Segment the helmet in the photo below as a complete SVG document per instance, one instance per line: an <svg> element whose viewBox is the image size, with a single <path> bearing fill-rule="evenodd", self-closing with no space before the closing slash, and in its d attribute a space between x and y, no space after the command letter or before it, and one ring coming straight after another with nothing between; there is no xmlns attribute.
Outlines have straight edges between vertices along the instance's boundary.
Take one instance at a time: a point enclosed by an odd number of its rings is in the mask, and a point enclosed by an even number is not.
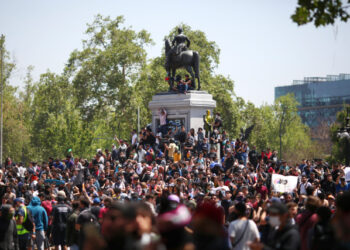
<svg viewBox="0 0 350 250"><path fill-rule="evenodd" d="M182 33L183 31L184 30L180 27L178 27L178 33Z"/></svg>

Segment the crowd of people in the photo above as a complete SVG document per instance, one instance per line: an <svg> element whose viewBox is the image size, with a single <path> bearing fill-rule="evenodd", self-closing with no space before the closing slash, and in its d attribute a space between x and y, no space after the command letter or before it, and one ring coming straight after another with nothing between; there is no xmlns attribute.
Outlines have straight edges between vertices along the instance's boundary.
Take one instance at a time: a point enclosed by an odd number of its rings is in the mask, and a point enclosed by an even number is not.
<svg viewBox="0 0 350 250"><path fill-rule="evenodd" d="M175 249L238 249L333 250L350 249L350 197L348 179L348 166L337 164L329 165L320 159L304 160L297 164L291 164L277 158L277 152L269 149L258 152L255 147L240 139L232 139L223 129L219 113L215 118L208 114L205 118L205 128L186 130L184 126L169 129L165 108L160 113L160 126L156 133L145 127L138 133L134 130L129 141L117 139L111 149L99 150L92 159L78 158L70 149L65 159L48 158L46 162L16 163L7 158L0 171L0 195L1 199L0 222L0 249L60 249ZM291 192L279 193L271 189L271 178L273 174L298 176L298 186Z"/></svg>

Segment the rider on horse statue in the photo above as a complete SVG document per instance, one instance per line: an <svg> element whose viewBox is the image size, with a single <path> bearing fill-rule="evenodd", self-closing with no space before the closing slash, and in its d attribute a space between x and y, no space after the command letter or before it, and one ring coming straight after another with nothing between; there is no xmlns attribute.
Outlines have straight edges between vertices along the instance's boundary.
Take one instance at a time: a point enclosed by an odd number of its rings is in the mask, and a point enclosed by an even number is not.
<svg viewBox="0 0 350 250"><path fill-rule="evenodd" d="M176 46L176 54L180 54L180 52L187 50L190 46L190 41L187 36L182 33L183 31L181 27L179 27L178 30L178 35L174 37L173 41L172 42L172 46ZM185 44L186 43L188 44Z"/></svg>
<svg viewBox="0 0 350 250"><path fill-rule="evenodd" d="M182 51L186 51L190 46L190 42L191 43L187 36L182 33L183 31L183 30L180 26L178 29L178 35L176 35L172 41L172 49L170 50L169 51L166 56L167 64L168 64L170 59L170 55L175 54L175 55L179 55Z"/></svg>
<svg viewBox="0 0 350 250"><path fill-rule="evenodd" d="M187 36L182 33L183 31L180 26L178 29L178 35L175 36L170 45L169 39L165 39L165 51L166 59L165 68L167 72L167 78L169 82L170 87L170 91L172 90L176 74L176 70L180 68L184 68L191 76L194 89L196 84L194 79L198 79L198 90L200 90L200 86L199 67L200 60L198 52L196 51L189 50L190 44L191 43Z"/></svg>

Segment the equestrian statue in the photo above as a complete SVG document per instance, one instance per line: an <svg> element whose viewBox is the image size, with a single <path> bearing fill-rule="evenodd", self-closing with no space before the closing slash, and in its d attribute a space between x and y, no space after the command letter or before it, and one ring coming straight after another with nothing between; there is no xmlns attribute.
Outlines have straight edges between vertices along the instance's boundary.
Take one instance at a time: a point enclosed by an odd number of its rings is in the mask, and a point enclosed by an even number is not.
<svg viewBox="0 0 350 250"><path fill-rule="evenodd" d="M165 51L166 59L165 68L167 72L167 76L169 80L170 90L172 90L174 85L174 78L176 74L176 70L179 68L183 68L187 70L191 76L193 82L193 86L195 86L195 77L198 81L198 90L200 90L199 64L199 54L195 51L189 50L190 45L190 41L187 36L182 33L183 31L180 26L178 29L178 35L176 35L171 44L169 39L165 39Z"/></svg>

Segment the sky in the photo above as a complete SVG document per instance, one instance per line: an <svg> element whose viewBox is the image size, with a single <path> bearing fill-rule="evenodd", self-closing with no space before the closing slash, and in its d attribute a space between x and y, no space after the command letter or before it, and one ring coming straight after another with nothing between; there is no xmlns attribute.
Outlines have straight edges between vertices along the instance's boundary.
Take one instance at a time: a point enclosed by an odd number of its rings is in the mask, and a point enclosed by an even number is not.
<svg viewBox="0 0 350 250"><path fill-rule="evenodd" d="M91 23L97 14L114 18L122 14L125 18L125 24L136 30L146 29L151 35L155 45L147 49L149 59L162 54L163 38L172 29L182 22L194 28L204 31L210 41L215 41L221 50L220 61L215 73L230 77L234 82L236 95L257 105L270 104L274 101L274 87L291 84L293 80L299 80L309 76L325 76L329 74L350 73L350 22L344 23L337 22L334 26L316 28L311 24L299 27L290 20L297 3L293 0L284 1L278 0L216 0L179 0L175 1L155 0L52 0L0 0L0 33L6 36L6 47L17 66L10 83L22 88L27 66L34 65L33 78L38 81L40 75L48 70L60 74L73 49L82 49L82 40L87 38L84 34L87 23Z"/></svg>

